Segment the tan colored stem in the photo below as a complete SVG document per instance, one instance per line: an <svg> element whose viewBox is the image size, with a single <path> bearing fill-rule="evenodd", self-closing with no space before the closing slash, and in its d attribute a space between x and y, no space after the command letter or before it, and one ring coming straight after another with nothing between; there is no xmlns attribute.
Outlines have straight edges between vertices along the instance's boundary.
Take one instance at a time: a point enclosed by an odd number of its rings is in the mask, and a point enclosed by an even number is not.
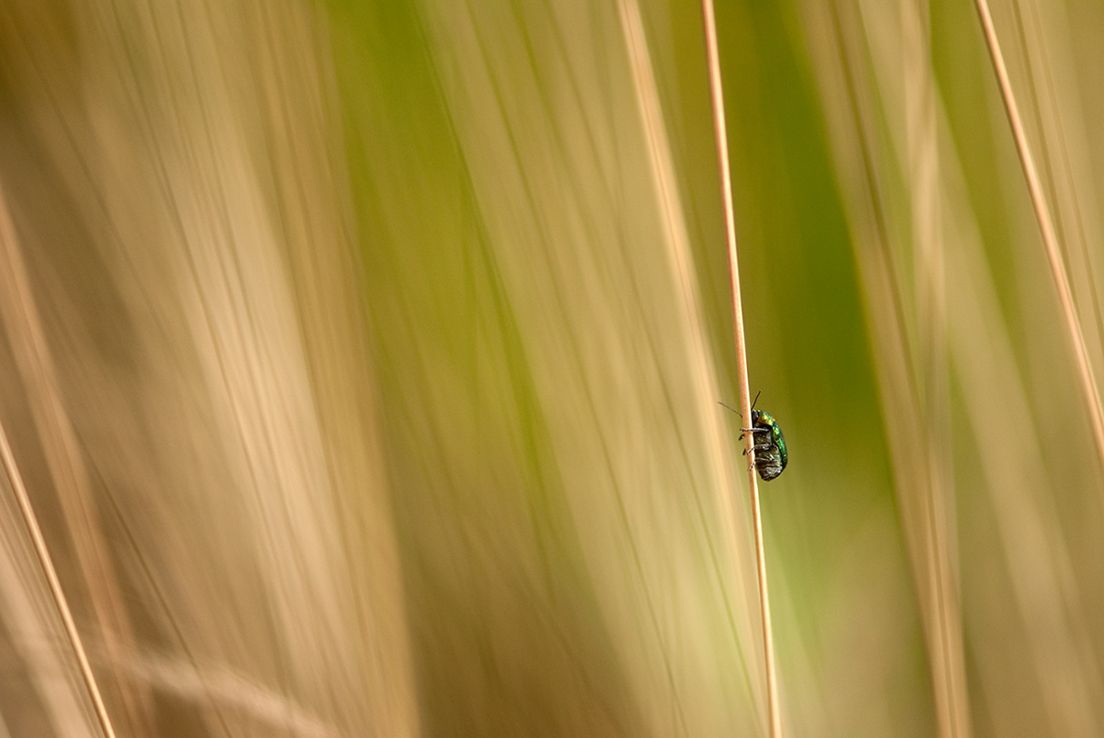
<svg viewBox="0 0 1104 738"><path fill-rule="evenodd" d="M91 700L100 726L105 736L115 738L115 733L73 618L42 533L17 466L4 428L0 423L0 458L19 507L21 515L34 547L37 559L48 584L51 594L79 667L85 687Z"/></svg>
<svg viewBox="0 0 1104 738"><path fill-rule="evenodd" d="M33 544L37 560L47 581L53 600L78 663L82 678L103 733L108 738L115 738L115 733L65 595L17 465L4 427L0 423L0 459L19 507L21 516ZM0 192L0 246L14 250L14 227Z"/></svg>
<svg viewBox="0 0 1104 738"><path fill-rule="evenodd" d="M1082 328L1077 314L1069 278L1064 265L1055 228L1026 136L987 0L975 0L983 32L1021 164L1028 187L1031 201L1041 233L1045 250L1078 366L1081 387L1089 412L1099 462L1104 468L1104 415Z"/></svg>
<svg viewBox="0 0 1104 738"><path fill-rule="evenodd" d="M721 180L732 300L734 343L737 361L737 377L742 418L751 419L751 408L735 229L735 224L723 94L713 0L702 0L707 55L712 104L714 131ZM757 568L757 575L766 679L769 732L770 738L778 738L782 735L773 644L759 492L754 463L750 463L747 472L750 496ZM754 460L753 434L744 434L745 450L749 459Z"/></svg>

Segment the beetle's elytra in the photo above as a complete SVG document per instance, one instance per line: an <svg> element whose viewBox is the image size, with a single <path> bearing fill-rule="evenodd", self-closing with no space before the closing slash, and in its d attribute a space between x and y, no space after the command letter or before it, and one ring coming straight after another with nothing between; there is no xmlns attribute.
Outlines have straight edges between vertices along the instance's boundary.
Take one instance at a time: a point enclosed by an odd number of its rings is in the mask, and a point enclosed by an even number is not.
<svg viewBox="0 0 1104 738"><path fill-rule="evenodd" d="M752 427L741 430L753 434L754 463L761 478L765 481L770 481L778 477L786 467L788 462L788 452L785 440L777 420L767 411L752 410Z"/></svg>
<svg viewBox="0 0 1104 738"><path fill-rule="evenodd" d="M759 398L758 392L752 405L751 416L752 422L750 428L742 428L740 439L747 433L753 434L753 455L755 467L763 481L770 481L778 477L786 467L788 462L788 449L779 424L769 412L753 409ZM723 403L719 403L728 409L739 414L736 410Z"/></svg>

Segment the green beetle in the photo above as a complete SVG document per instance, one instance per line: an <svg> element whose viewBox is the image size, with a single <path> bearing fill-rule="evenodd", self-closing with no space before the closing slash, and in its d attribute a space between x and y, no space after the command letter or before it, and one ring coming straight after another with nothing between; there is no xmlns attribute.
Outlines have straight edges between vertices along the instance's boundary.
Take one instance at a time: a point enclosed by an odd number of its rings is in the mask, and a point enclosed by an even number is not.
<svg viewBox="0 0 1104 738"><path fill-rule="evenodd" d="M753 409L759 398L758 392L751 410L752 423L750 428L741 428L742 433L739 438L743 439L745 433L753 434L754 465L763 481L770 481L778 477L786 467L788 462L788 449L779 424L770 412ZM733 408L721 403L725 407L736 412Z"/></svg>

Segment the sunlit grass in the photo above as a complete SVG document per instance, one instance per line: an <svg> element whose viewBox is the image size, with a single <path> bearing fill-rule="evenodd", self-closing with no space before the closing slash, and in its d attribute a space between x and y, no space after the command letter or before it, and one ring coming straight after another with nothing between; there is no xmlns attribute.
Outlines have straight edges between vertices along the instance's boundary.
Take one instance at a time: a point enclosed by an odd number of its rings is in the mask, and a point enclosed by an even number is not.
<svg viewBox="0 0 1104 738"><path fill-rule="evenodd" d="M444 0L170 4L12 0L0 6L0 190L12 221L2 244L25 263L27 294L1 294L0 417L77 627L68 633L7 483L0 548L0 735L100 735L74 643L82 642L118 735L730 736L766 734L770 724L753 527L737 420L717 405L741 400L702 14L697 4ZM839 1L716 4L749 387L781 422L793 454L786 472L760 492L783 736L1094 736L1104 727L1104 515L1093 394L1104 357L1097 202L1103 168L1104 11L1089 2L993 2L994 23L1039 179L1033 206L977 16L971 3ZM1035 212L1044 206L1054 220L1049 261ZM1083 335L1083 365L1071 349L1070 325ZM1053 275L1069 275L1065 305Z"/></svg>

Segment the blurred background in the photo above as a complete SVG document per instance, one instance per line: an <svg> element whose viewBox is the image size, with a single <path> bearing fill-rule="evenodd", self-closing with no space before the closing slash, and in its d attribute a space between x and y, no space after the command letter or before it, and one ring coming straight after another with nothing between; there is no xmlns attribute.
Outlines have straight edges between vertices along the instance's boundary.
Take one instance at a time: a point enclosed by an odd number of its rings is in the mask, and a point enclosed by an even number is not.
<svg viewBox="0 0 1104 738"><path fill-rule="evenodd" d="M0 737L104 735L17 495L25 489L117 736L765 736L765 685L748 493L737 418L717 405L738 403L726 260L700 6L667 0L222 0L3 0L0 4L0 567ZM781 423L791 450L788 470L761 492L784 733L789 736L1100 736L1104 730L1104 475L1066 329L973 4L943 0L725 0L717 5L752 393ZM1055 221L1094 371L1104 372L1100 195L1104 162L1104 6L1089 0L994 0L993 14Z"/></svg>

